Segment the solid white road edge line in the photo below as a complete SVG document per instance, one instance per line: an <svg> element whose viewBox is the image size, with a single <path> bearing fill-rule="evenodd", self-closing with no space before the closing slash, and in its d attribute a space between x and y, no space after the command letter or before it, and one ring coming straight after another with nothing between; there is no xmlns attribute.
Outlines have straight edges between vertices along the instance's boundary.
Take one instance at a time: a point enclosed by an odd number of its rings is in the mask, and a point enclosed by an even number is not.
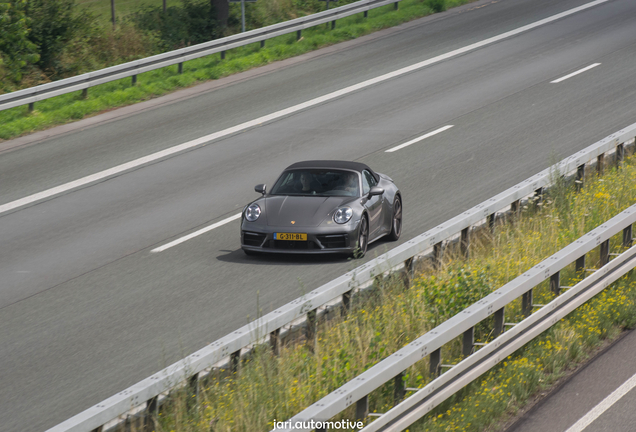
<svg viewBox="0 0 636 432"><path fill-rule="evenodd" d="M384 152L394 152L408 146L440 133L453 127L455 125L448 125L443 127L419 137L407 142L387 150Z"/></svg>
<svg viewBox="0 0 636 432"><path fill-rule="evenodd" d="M558 83L577 75L591 69L600 65L602 63L596 63L579 70L560 78L556 80L549 82L552 83Z"/></svg>
<svg viewBox="0 0 636 432"><path fill-rule="evenodd" d="M636 386L636 374L635 374L612 393L597 405L583 417L568 429L566 432L581 432L615 403Z"/></svg>
<svg viewBox="0 0 636 432"><path fill-rule="evenodd" d="M152 253L162 252L163 251L186 241L205 233L216 228L226 224L241 217L241 213L235 215L220 221L209 226L201 229L190 234L173 241L150 251Z"/></svg>
<svg viewBox="0 0 636 432"><path fill-rule="evenodd" d="M371 86L411 72L519 34L604 3L611 0L596 0L589 3L518 28L450 52L348 87L291 107L224 130L207 135L196 139L97 173L14 201L0 205L0 214L87 185L119 174L142 165L200 146L209 142L283 117Z"/></svg>

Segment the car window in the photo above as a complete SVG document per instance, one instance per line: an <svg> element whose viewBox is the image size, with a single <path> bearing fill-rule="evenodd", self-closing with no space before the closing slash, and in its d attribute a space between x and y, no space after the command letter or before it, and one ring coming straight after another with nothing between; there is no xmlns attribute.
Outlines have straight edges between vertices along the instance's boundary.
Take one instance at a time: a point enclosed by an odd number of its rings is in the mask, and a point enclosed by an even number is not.
<svg viewBox="0 0 636 432"><path fill-rule="evenodd" d="M368 171L364 169L362 178L363 182L363 195L365 195L369 193L371 187L373 187L377 185L377 183L375 179L372 174Z"/></svg>
<svg viewBox="0 0 636 432"><path fill-rule="evenodd" d="M359 183L358 176L355 172L327 169L298 169L284 172L275 183L269 195L304 195L331 196L346 196L359 197Z"/></svg>

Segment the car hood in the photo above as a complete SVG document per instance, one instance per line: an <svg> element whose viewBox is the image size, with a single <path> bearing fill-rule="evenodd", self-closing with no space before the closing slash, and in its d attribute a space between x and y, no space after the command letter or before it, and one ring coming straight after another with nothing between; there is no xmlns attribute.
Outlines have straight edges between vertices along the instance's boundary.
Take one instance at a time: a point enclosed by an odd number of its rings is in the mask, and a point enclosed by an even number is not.
<svg viewBox="0 0 636 432"><path fill-rule="evenodd" d="M318 226L340 206L348 202L352 201L352 197L332 197L310 196L268 196L265 200L265 212L268 226L291 227L301 227Z"/></svg>

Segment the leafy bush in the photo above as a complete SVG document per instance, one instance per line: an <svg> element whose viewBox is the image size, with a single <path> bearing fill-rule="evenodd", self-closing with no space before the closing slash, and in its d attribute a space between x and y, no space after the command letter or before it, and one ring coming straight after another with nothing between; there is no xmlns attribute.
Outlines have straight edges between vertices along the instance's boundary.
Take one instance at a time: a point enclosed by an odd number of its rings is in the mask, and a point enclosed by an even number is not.
<svg viewBox="0 0 636 432"><path fill-rule="evenodd" d="M26 13L30 20L30 31L27 38L38 47L40 57L37 66L43 71L54 76L59 68L59 59L66 43L70 41L76 33L85 30L84 23L90 21L90 17L86 11L79 15L74 14L74 0L29 0L27 4Z"/></svg>
<svg viewBox="0 0 636 432"><path fill-rule="evenodd" d="M426 2L427 4L431 9L433 11L436 13L440 12L445 11L447 7L446 4L446 0L427 0Z"/></svg>
<svg viewBox="0 0 636 432"><path fill-rule="evenodd" d="M39 60L39 56L37 52L37 46L28 39L29 31L28 27L31 22L25 12L27 4L25 0L17 0L13 1L0 3L0 86L5 90L12 84L17 84L22 80L23 74L28 72Z"/></svg>
<svg viewBox="0 0 636 432"><path fill-rule="evenodd" d="M167 7L165 14L161 6L149 6L134 14L130 18L130 22L140 29L156 35L163 50L170 50L204 42L220 37L220 28L217 23L215 10L208 0L182 0L182 7Z"/></svg>
<svg viewBox="0 0 636 432"><path fill-rule="evenodd" d="M123 23L114 29L102 26L96 21L90 21L85 24L85 29L81 32L76 33L72 39L65 44L57 62L56 77L62 78L87 72L149 56L161 52L157 48L158 40L151 34L143 32L128 23Z"/></svg>

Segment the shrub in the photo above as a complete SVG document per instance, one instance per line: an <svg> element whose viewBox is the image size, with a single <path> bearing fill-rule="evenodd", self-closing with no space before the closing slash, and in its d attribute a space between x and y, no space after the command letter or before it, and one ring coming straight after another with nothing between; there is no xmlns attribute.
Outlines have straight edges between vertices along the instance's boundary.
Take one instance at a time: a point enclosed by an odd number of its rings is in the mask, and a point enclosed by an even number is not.
<svg viewBox="0 0 636 432"><path fill-rule="evenodd" d="M436 13L441 12L446 10L446 0L427 0L426 2L431 9L433 11Z"/></svg>
<svg viewBox="0 0 636 432"><path fill-rule="evenodd" d="M37 52L37 46L28 39L30 20L25 12L27 4L25 0L18 0L14 1L0 3L0 86L6 90L12 83L17 84L21 81L24 74L29 72L39 60L39 56Z"/></svg>
<svg viewBox="0 0 636 432"><path fill-rule="evenodd" d="M220 28L217 23L215 11L208 0L182 0L182 7L167 7L165 14L161 6L148 6L130 16L130 22L140 29L156 35L161 44L161 49L169 50L204 42L220 37Z"/></svg>
<svg viewBox="0 0 636 432"><path fill-rule="evenodd" d="M76 33L84 30L84 23L90 21L91 18L86 11L78 15L74 14L74 0L29 0L27 4L26 13L31 23L28 39L37 46L40 58L36 65L48 74L54 76L59 68L59 59L66 43L70 41Z"/></svg>

